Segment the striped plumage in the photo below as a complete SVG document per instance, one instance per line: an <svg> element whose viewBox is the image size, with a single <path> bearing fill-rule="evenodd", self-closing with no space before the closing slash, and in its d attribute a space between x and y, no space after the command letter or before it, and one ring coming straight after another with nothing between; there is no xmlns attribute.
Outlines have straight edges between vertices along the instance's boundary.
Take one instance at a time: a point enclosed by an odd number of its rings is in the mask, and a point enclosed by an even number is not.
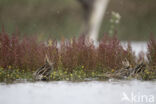
<svg viewBox="0 0 156 104"><path fill-rule="evenodd" d="M123 64L123 68L121 68L121 69L116 71L112 74L113 73L108 73L107 72L106 77L110 78L114 78L123 79L130 77L135 78L140 76L141 74L142 73L143 73L146 67L147 66L143 63L139 63L141 64L136 65L136 67L132 68L131 69L130 64L128 60L126 59L121 63Z"/></svg>
<svg viewBox="0 0 156 104"><path fill-rule="evenodd" d="M48 80L50 77L50 75L53 69L53 63L51 62L50 61L48 57L47 56L46 54L45 63L41 68L40 68L35 71L34 75L34 79L37 80Z"/></svg>

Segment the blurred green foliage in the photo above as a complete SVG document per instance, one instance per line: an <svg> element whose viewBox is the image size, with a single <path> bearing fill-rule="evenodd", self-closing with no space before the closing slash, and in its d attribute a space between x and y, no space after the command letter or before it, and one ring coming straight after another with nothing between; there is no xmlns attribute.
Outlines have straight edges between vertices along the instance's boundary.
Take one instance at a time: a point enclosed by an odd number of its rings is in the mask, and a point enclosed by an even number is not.
<svg viewBox="0 0 156 104"><path fill-rule="evenodd" d="M36 34L43 38L48 37L52 37L56 39L60 39L61 37L65 37L69 38L71 37L80 35L81 29L81 27L83 23L83 11L80 4L75 0L0 0L0 29L4 23L6 31L10 32L10 33L14 32L17 28L23 34L21 35L30 34ZM118 33L118 35L119 39L130 40L147 40L150 34L152 33L156 33L156 22L155 24L156 12L155 14L156 7L155 5L156 1L154 0L111 0L111 2L110 2L101 28L100 35L101 37L104 33L108 33L110 25L109 21L111 16L111 12L113 11L117 12L121 15L121 19L120 23L115 29Z"/></svg>

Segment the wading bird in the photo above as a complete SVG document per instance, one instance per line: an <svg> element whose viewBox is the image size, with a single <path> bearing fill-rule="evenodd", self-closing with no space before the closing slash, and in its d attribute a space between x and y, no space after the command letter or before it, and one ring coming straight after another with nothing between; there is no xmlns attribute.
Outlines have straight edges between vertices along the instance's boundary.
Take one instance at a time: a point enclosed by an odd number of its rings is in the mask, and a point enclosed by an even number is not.
<svg viewBox="0 0 156 104"><path fill-rule="evenodd" d="M34 75L34 79L37 80L49 80L51 72L52 72L53 68L53 64L49 59L46 54L45 60L45 64L40 68L35 71L33 75Z"/></svg>

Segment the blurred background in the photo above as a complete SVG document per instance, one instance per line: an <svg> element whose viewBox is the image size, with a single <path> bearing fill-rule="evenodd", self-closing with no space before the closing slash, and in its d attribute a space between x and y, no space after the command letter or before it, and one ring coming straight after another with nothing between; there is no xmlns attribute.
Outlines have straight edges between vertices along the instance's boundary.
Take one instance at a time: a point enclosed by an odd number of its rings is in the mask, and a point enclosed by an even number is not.
<svg viewBox="0 0 156 104"><path fill-rule="evenodd" d="M78 36L81 35L81 28L84 21L83 14L83 10L80 4L77 0L0 0L0 29L4 25L6 31L10 33L14 32L18 29L20 31L21 35L32 35L32 34L40 36L41 38L45 38L50 37L56 39L60 39L63 37L70 38L74 36ZM148 40L151 34L155 35L156 31L156 11L155 13L156 8L155 3L156 5L156 0L110 0L109 4L104 17L100 31L99 38L103 36L103 34L108 34L110 27L110 23L111 15L112 11L119 13L121 17L120 23L116 25L114 29L117 33L117 37L121 40L140 40L138 41Z"/></svg>

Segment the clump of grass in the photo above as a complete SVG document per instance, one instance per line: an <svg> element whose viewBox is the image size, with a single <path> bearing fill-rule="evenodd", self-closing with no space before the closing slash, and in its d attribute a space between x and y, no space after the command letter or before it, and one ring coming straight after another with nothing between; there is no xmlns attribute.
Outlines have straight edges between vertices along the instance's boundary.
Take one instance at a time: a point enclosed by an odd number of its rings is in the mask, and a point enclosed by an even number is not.
<svg viewBox="0 0 156 104"><path fill-rule="evenodd" d="M18 39L20 38L16 36L9 36L8 34L4 33L0 33L0 58L1 58L0 62L0 66L3 66L1 67L6 68L8 66L13 66L11 67L16 68L25 69L23 70L31 69L33 70L38 67L42 64L43 64L43 60L44 56L43 55L45 46L43 44L37 43L37 41L32 37L30 38L26 37L22 39Z"/></svg>
<svg viewBox="0 0 156 104"><path fill-rule="evenodd" d="M46 42L38 41L37 37L19 37L19 33L14 33L11 37L3 30L0 34L0 70L0 81L22 79L32 79L33 72L44 64L44 60L46 53L49 58L54 64L54 70L51 74L51 80L83 80L86 78L96 78L103 75L103 73L109 72L113 72L117 70L122 68L122 60L127 59L130 63L131 67L134 67L136 63L136 58L131 48L130 44L128 44L128 48L124 49L120 43L120 41L115 37L110 37L106 35L102 38L97 46L94 45L94 43L84 36L81 36L77 38L73 38L69 40L62 39L58 44L56 40L49 40ZM149 42L149 52L148 56L151 64L154 66L156 61L155 62L156 57L155 53L156 49L156 43L154 40Z"/></svg>
<svg viewBox="0 0 156 104"><path fill-rule="evenodd" d="M156 39L153 37L149 40L148 45L148 50L147 57L149 62L148 69L150 74L149 79L153 79L156 78Z"/></svg>
<svg viewBox="0 0 156 104"><path fill-rule="evenodd" d="M8 82L6 83L12 82L16 80L22 80L33 81L33 79L32 72L18 69L13 68L13 70L11 66L8 66L8 67L4 69L3 67L0 67L0 82Z"/></svg>
<svg viewBox="0 0 156 104"><path fill-rule="evenodd" d="M156 66L156 40L153 38L152 37L148 43L148 55L147 55L150 65L155 66Z"/></svg>
<svg viewBox="0 0 156 104"><path fill-rule="evenodd" d="M75 67L84 66L85 71L96 70L96 60L97 62L96 56L97 58L96 54L96 50L93 44L94 43L92 43L85 38L85 36L82 36L78 38L79 39L74 38L70 40L62 41L61 44L60 55L60 59L62 63L62 64L65 69L66 70L70 72L72 72Z"/></svg>
<svg viewBox="0 0 156 104"><path fill-rule="evenodd" d="M120 43L120 42L115 36L111 38L112 37L104 36L102 40L100 41L99 46L97 50L98 60L97 59L98 65L99 66L104 70L107 69L105 70L111 69L116 70L121 68L122 66L122 61L126 59L130 62L131 65L134 65L135 63L136 58L133 52L132 51L130 44L128 44L128 48L126 49L124 49Z"/></svg>

